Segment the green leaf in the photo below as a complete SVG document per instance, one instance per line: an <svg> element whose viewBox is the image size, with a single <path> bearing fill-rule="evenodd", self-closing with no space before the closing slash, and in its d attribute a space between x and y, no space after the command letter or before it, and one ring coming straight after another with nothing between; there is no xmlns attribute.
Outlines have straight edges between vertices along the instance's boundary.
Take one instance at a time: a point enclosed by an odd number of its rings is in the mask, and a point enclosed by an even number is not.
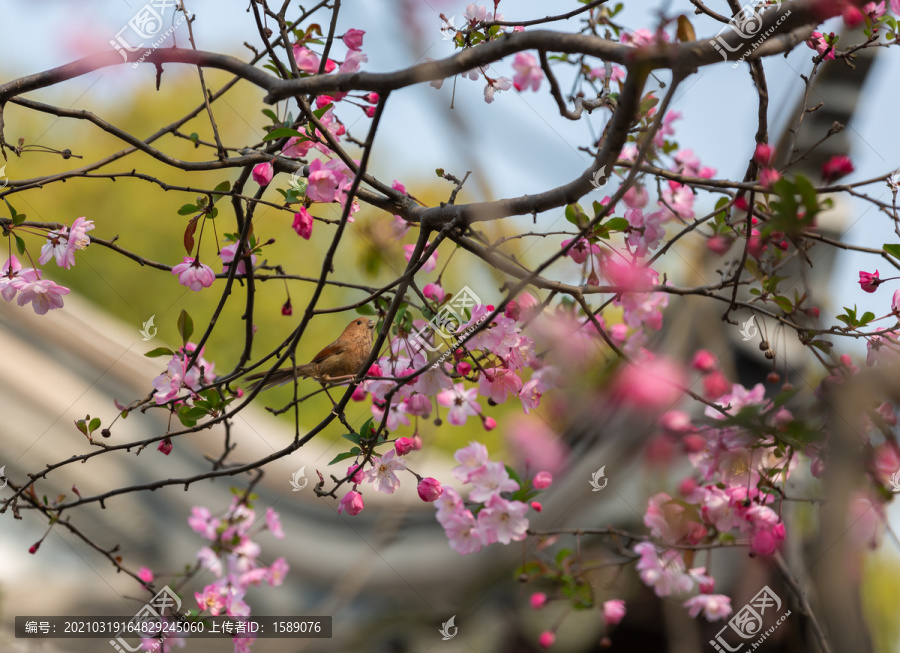
<svg viewBox="0 0 900 653"><path fill-rule="evenodd" d="M376 311L368 304L364 304L356 308L356 312L361 315L375 315Z"/></svg>
<svg viewBox="0 0 900 653"><path fill-rule="evenodd" d="M624 231L629 225L628 221L623 217L615 217L617 218L612 218L603 223L610 231Z"/></svg>
<svg viewBox="0 0 900 653"><path fill-rule="evenodd" d="M556 556L556 562L557 566L561 566L564 560L571 555L572 551L570 549L562 548Z"/></svg>
<svg viewBox="0 0 900 653"><path fill-rule="evenodd" d="M169 356L174 355L173 351L167 348L163 347L159 347L152 350L144 354L147 357L153 358L165 356Z"/></svg>
<svg viewBox="0 0 900 653"><path fill-rule="evenodd" d="M96 430L101 426L101 422L100 418L93 418L90 422L88 426L88 430L92 433Z"/></svg>
<svg viewBox="0 0 900 653"><path fill-rule="evenodd" d="M351 458L355 457L360 454L361 450L357 447L353 447L349 452L344 452L338 455L327 464L332 465L338 462Z"/></svg>
<svg viewBox="0 0 900 653"><path fill-rule="evenodd" d="M220 195L214 199L214 202L221 199L221 194L227 193L231 190L231 186L230 181L226 180L217 185L211 193L215 195Z"/></svg>
<svg viewBox="0 0 900 653"><path fill-rule="evenodd" d="M177 326L178 332L182 337L183 343L186 344L193 333L194 328L192 319L186 311L182 309L177 320Z"/></svg>
<svg viewBox="0 0 900 653"><path fill-rule="evenodd" d="M508 465L504 465L506 470L510 477L512 479L517 482L520 488L524 487L523 481L514 469Z"/></svg>
<svg viewBox="0 0 900 653"><path fill-rule="evenodd" d="M440 168L437 168L435 171L437 176L443 178L445 174L445 173L444 169Z"/></svg>
<svg viewBox="0 0 900 653"><path fill-rule="evenodd" d="M871 312L867 311L862 316L859 322L859 326L865 326L875 318L875 314Z"/></svg>
<svg viewBox="0 0 900 653"><path fill-rule="evenodd" d="M13 234L16 244L17 250L20 255L24 255L26 250L25 244L23 239L17 235Z"/></svg>
<svg viewBox="0 0 900 653"><path fill-rule="evenodd" d="M270 118L273 122L277 122L277 116L272 110L268 109L263 109L262 112L266 117Z"/></svg>
<svg viewBox="0 0 900 653"><path fill-rule="evenodd" d="M180 215L187 215L195 213L200 209L196 205L192 204L186 204L179 208L178 213Z"/></svg>
<svg viewBox="0 0 900 653"><path fill-rule="evenodd" d="M361 444L361 438L360 434L356 433L348 433L342 435L343 438L348 440L353 443L358 445Z"/></svg>
<svg viewBox="0 0 900 653"><path fill-rule="evenodd" d="M263 141L269 141L284 138L294 137L295 136L300 137L304 135L295 129L282 127L283 128L278 128L271 131L263 138Z"/></svg>
<svg viewBox="0 0 900 653"><path fill-rule="evenodd" d="M884 251L896 258L900 259L900 245L896 244L884 244L883 247Z"/></svg>
<svg viewBox="0 0 900 653"><path fill-rule="evenodd" d="M321 119L326 112L333 107L333 102L326 105L312 112L317 117L315 118Z"/></svg>
<svg viewBox="0 0 900 653"><path fill-rule="evenodd" d="M17 214L12 216L12 221L15 226L21 225L25 222L26 216L25 214Z"/></svg>

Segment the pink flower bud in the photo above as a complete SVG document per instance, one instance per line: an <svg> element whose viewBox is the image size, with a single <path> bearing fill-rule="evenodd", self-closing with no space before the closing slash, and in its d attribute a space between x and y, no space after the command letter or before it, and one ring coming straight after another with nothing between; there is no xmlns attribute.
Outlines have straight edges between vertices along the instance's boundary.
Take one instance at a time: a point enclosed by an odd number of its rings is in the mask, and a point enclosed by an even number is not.
<svg viewBox="0 0 900 653"><path fill-rule="evenodd" d="M353 464L348 467L347 471L347 475L350 476L351 481L355 484L362 483L365 477L365 474L361 466L357 464Z"/></svg>
<svg viewBox="0 0 900 653"><path fill-rule="evenodd" d="M41 544L41 541L38 541L29 548L29 553L34 555L39 548Z"/></svg>
<svg viewBox="0 0 900 653"><path fill-rule="evenodd" d="M416 433L411 439L413 447L413 450L421 450L423 446L422 438Z"/></svg>
<svg viewBox="0 0 900 653"><path fill-rule="evenodd" d="M282 316L292 316L292 306L289 297L281 309Z"/></svg>
<svg viewBox="0 0 900 653"><path fill-rule="evenodd" d="M811 307L804 310L811 318L818 319L820 315L820 309L817 307Z"/></svg>
<svg viewBox="0 0 900 653"><path fill-rule="evenodd" d="M615 599L604 602L603 607L604 616L607 627L611 627L617 625L624 617L626 613L625 603L624 600L619 599Z"/></svg>
<svg viewBox="0 0 900 653"><path fill-rule="evenodd" d="M708 249L714 253L720 255L725 254L730 248L732 244L731 239L724 235L719 234L713 236L708 239L706 244Z"/></svg>
<svg viewBox="0 0 900 653"><path fill-rule="evenodd" d="M415 394L406 400L407 414L424 417L428 417L432 409L432 405L431 400L427 396L420 394Z"/></svg>
<svg viewBox="0 0 900 653"><path fill-rule="evenodd" d="M457 373L463 376L467 376L472 370L472 366L467 362L463 361L457 364L456 369Z"/></svg>
<svg viewBox="0 0 900 653"><path fill-rule="evenodd" d="M366 101L372 104L376 104L379 100L379 93L371 92L363 96Z"/></svg>
<svg viewBox="0 0 900 653"><path fill-rule="evenodd" d="M170 438L166 438L160 442L158 446L158 451L162 452L163 454L168 456L171 452L173 448L173 445Z"/></svg>
<svg viewBox="0 0 900 653"><path fill-rule="evenodd" d="M494 418L490 417L485 417L483 423L485 430L490 431L496 428L497 424Z"/></svg>
<svg viewBox="0 0 900 653"><path fill-rule="evenodd" d="M252 177L256 183L262 186L266 186L272 181L274 174L274 170L272 164L269 162L264 162L254 166L252 173Z"/></svg>
<svg viewBox="0 0 900 653"><path fill-rule="evenodd" d="M757 145L754 153L753 160L761 166L765 167L769 166L775 150L768 144L761 143Z"/></svg>
<svg viewBox="0 0 900 653"><path fill-rule="evenodd" d="M822 171L823 178L827 182L831 182L854 171L854 167L849 157L842 155L835 155L823 164Z"/></svg>
<svg viewBox="0 0 900 653"><path fill-rule="evenodd" d="M547 595L541 592L537 592L532 594L530 598L530 604L532 608L536 610L542 608L546 604L547 600Z"/></svg>
<svg viewBox="0 0 900 653"><path fill-rule="evenodd" d="M351 396L352 401L362 401L366 399L367 393L362 386L357 386L352 395Z"/></svg>
<svg viewBox="0 0 900 653"><path fill-rule="evenodd" d="M684 448L687 453L697 453L703 450L706 446L706 441L704 437L698 434L689 434L684 436L681 441Z"/></svg>
<svg viewBox="0 0 900 653"><path fill-rule="evenodd" d="M419 497L426 502L432 502L440 498L443 492L443 489L439 481L430 477L422 479L418 484L417 489Z"/></svg>
<svg viewBox="0 0 900 653"><path fill-rule="evenodd" d="M149 568L145 567L141 567L138 572L137 577L146 583L151 583L154 579L154 574Z"/></svg>
<svg viewBox="0 0 900 653"><path fill-rule="evenodd" d="M369 107L364 107L363 110L365 114L368 118L373 118L375 114L376 108L377 107L371 106L367 106Z"/></svg>
<svg viewBox="0 0 900 653"><path fill-rule="evenodd" d="M368 377L375 377L379 378L383 376L383 373L379 365L376 363L371 366L368 371L367 374Z"/></svg>
<svg viewBox="0 0 900 653"><path fill-rule="evenodd" d="M690 417L685 411L673 410L665 413L659 418L658 422L665 432L670 434L679 436L691 432L693 428Z"/></svg>
<svg viewBox="0 0 900 653"><path fill-rule="evenodd" d="M760 173L760 177L759 179L760 183L764 188L769 189L782 177L774 168L764 168Z"/></svg>
<svg viewBox="0 0 900 653"><path fill-rule="evenodd" d="M520 319L521 309L518 303L513 300L506 305L504 313L505 317L518 321Z"/></svg>
<svg viewBox="0 0 900 653"><path fill-rule="evenodd" d="M364 508L363 496L358 492L351 490L345 494L343 498L340 501L338 511L339 514L345 511L352 516L358 515Z"/></svg>
<svg viewBox="0 0 900 653"><path fill-rule="evenodd" d="M878 269L874 273L870 273L863 271L859 271L859 284L862 290L868 293L874 293L881 282Z"/></svg>
<svg viewBox="0 0 900 653"><path fill-rule="evenodd" d="M553 479L551 473L547 471L539 471L535 476L533 480L533 484L534 488L542 490L547 488L551 486Z"/></svg>
<svg viewBox="0 0 900 653"><path fill-rule="evenodd" d="M695 353L692 363L693 368L703 373L707 373L713 371L715 368L717 359L713 353L702 348Z"/></svg>
<svg viewBox="0 0 900 653"><path fill-rule="evenodd" d="M423 294L426 298L431 299L439 303L444 299L446 293L439 283L427 283L422 290Z"/></svg>
<svg viewBox="0 0 900 653"><path fill-rule="evenodd" d="M342 37L346 47L351 50L360 50L363 43L363 38L365 31L357 29L349 29Z"/></svg>
<svg viewBox="0 0 900 653"><path fill-rule="evenodd" d="M697 482L693 477L688 477L681 481L679 485L679 493L683 496L687 497L691 495L695 491L698 486Z"/></svg>
<svg viewBox="0 0 900 653"><path fill-rule="evenodd" d="M413 443L411 439L407 437L402 437L397 439L394 444L396 453L400 456L404 456L413 450Z"/></svg>
<svg viewBox="0 0 900 653"><path fill-rule="evenodd" d="M535 510L535 511L539 513L542 512L542 505L539 501L534 501L530 503L531 508Z"/></svg>
<svg viewBox="0 0 900 653"><path fill-rule="evenodd" d="M556 637L554 633L550 631L545 631L541 633L538 641L541 647L546 649L551 647L555 642Z"/></svg>
<svg viewBox="0 0 900 653"><path fill-rule="evenodd" d="M712 400L717 399L731 390L731 385L722 372L716 370L705 376L703 380L704 390L704 394L706 398Z"/></svg>

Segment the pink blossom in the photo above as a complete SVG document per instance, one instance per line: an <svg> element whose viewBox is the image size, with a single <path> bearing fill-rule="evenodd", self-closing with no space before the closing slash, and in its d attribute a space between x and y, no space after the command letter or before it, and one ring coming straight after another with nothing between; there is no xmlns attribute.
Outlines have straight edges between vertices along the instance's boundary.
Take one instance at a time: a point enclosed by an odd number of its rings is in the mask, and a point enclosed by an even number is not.
<svg viewBox="0 0 900 653"><path fill-rule="evenodd" d="M692 219L694 215L693 207L695 199L694 194L689 186L673 181L669 181L666 187L664 187L661 194L663 199L657 202L666 219L678 219L682 221Z"/></svg>
<svg viewBox="0 0 900 653"><path fill-rule="evenodd" d="M438 403L441 405L449 408L448 415L448 419L449 423L456 426L460 426L466 423L468 417L480 414L481 408L477 402L476 397L478 390L474 388L466 390L462 382L454 385L453 390L444 390L437 395Z"/></svg>
<svg viewBox="0 0 900 653"><path fill-rule="evenodd" d="M267 570L267 581L269 585L274 587L282 585L283 581L286 577L289 570L289 566L284 557L278 557Z"/></svg>
<svg viewBox="0 0 900 653"><path fill-rule="evenodd" d="M849 157L842 155L834 155L822 165L822 173L823 177L826 182L832 182L854 171L854 167Z"/></svg>
<svg viewBox="0 0 900 653"><path fill-rule="evenodd" d="M732 611L730 600L729 596L714 594L701 594L686 600L682 606L688 609L690 617L696 618L702 610L707 621L715 621L726 618Z"/></svg>
<svg viewBox="0 0 900 653"><path fill-rule="evenodd" d="M489 462L489 456L487 448L482 444L476 441L471 441L468 446L456 451L454 455L455 460L460 464L451 471L453 476L462 482L468 483L471 474L475 471L481 468Z"/></svg>
<svg viewBox="0 0 900 653"><path fill-rule="evenodd" d="M295 212L292 227L297 234L304 239L309 240L312 233L314 223L313 216L309 213L305 207L300 207L298 212Z"/></svg>
<svg viewBox="0 0 900 653"><path fill-rule="evenodd" d="M154 579L154 574L149 568L145 567L141 567L138 572L137 575L139 579L146 583L152 583Z"/></svg>
<svg viewBox="0 0 900 653"><path fill-rule="evenodd" d="M274 169L271 162L263 162L255 166L252 171L252 177L255 182L261 186L266 186L272 181L274 174Z"/></svg>
<svg viewBox="0 0 900 653"><path fill-rule="evenodd" d="M555 642L556 638L555 634L551 631L547 630L542 632L539 637L538 642L541 647L547 649L551 647Z"/></svg>
<svg viewBox="0 0 900 653"><path fill-rule="evenodd" d="M228 264L233 262L234 260L237 249L239 243L233 243L221 248L219 255L224 264L222 272L227 273L230 267ZM242 257L237 265L236 275L247 275L246 260ZM257 256L252 253L250 257L251 266L255 264Z"/></svg>
<svg viewBox="0 0 900 653"><path fill-rule="evenodd" d="M637 48L645 47L656 43L658 39L665 43L669 41L668 35L664 32L657 32L655 33L648 29L644 28L640 28L632 33L624 33L621 38L621 42L625 45L628 45Z"/></svg>
<svg viewBox="0 0 900 653"><path fill-rule="evenodd" d="M275 538L280 539L284 539L284 534L278 513L270 507L266 508L265 518L266 526Z"/></svg>
<svg viewBox="0 0 900 653"><path fill-rule="evenodd" d="M756 146L756 148L754 152L753 159L757 164L763 167L769 167L774 154L774 148L765 143L761 143Z"/></svg>
<svg viewBox="0 0 900 653"><path fill-rule="evenodd" d="M354 484L362 483L365 478L365 472L361 465L353 464L348 467L347 471L347 475Z"/></svg>
<svg viewBox="0 0 900 653"><path fill-rule="evenodd" d="M298 69L309 74L314 74L318 73L320 63L320 59L317 55L307 48L298 44L293 44L292 49L293 53Z"/></svg>
<svg viewBox="0 0 900 653"><path fill-rule="evenodd" d="M864 17L862 12L855 6L847 4L842 8L842 17L846 26L852 28L856 27L864 22Z"/></svg>
<svg viewBox="0 0 900 653"><path fill-rule="evenodd" d="M900 315L900 288L894 292L891 303L891 311L895 314Z"/></svg>
<svg viewBox="0 0 900 653"><path fill-rule="evenodd" d="M730 248L733 241L725 235L721 234L717 234L710 237L707 241L707 248L714 253L720 255L720 256L726 253Z"/></svg>
<svg viewBox="0 0 900 653"><path fill-rule="evenodd" d="M418 393L410 397L406 401L406 410L408 414L423 417L428 417L432 410L432 405L431 400L428 396Z"/></svg>
<svg viewBox="0 0 900 653"><path fill-rule="evenodd" d="M160 452L167 456L170 454L173 449L173 444L170 438L164 438L159 444L157 448Z"/></svg>
<svg viewBox="0 0 900 653"><path fill-rule="evenodd" d="M694 583L692 577L685 572L684 562L679 552L674 550L667 550L660 556L652 543L642 542L634 546L634 551L641 556L636 566L642 581L648 586L653 588L656 595L660 597L684 593L690 591Z"/></svg>
<svg viewBox="0 0 900 653"><path fill-rule="evenodd" d="M194 291L199 291L212 285L215 279L215 274L210 267L201 263L198 258L184 257L183 262L173 267L172 274L177 276L180 284Z"/></svg>
<svg viewBox="0 0 900 653"><path fill-rule="evenodd" d="M569 456L569 448L565 441L542 419L519 415L505 421L505 440L517 467L544 470L553 475L557 475L564 470Z"/></svg>
<svg viewBox="0 0 900 653"><path fill-rule="evenodd" d="M525 515L528 509L527 505L518 501L509 501L494 493L486 502L485 507L478 513L478 525L483 531L489 543L499 542L506 545L511 541L520 541L525 539L529 523Z"/></svg>
<svg viewBox="0 0 900 653"><path fill-rule="evenodd" d="M717 360L716 356L709 351L704 349L701 349L696 352L691 364L693 368L703 373L709 373L715 369Z"/></svg>
<svg viewBox="0 0 900 653"><path fill-rule="evenodd" d="M422 290L424 296L429 299L431 299L439 303L443 301L446 293L439 283L427 283Z"/></svg>
<svg viewBox="0 0 900 653"><path fill-rule="evenodd" d="M363 43L364 30L354 29L349 29L343 36L342 38L346 47L351 50L360 50Z"/></svg>
<svg viewBox="0 0 900 653"><path fill-rule="evenodd" d="M351 73L359 71L361 63L368 62L368 55L358 50L351 50L346 56L344 61L340 66L340 73Z"/></svg>
<svg viewBox="0 0 900 653"><path fill-rule="evenodd" d="M339 502L338 512L339 514L345 511L351 516L356 516L363 510L364 506L363 498L361 494L354 490L349 490Z"/></svg>
<svg viewBox="0 0 900 653"><path fill-rule="evenodd" d="M314 143L310 138L294 136L290 138L282 151L282 156L293 158L300 158L306 156Z"/></svg>
<svg viewBox="0 0 900 653"><path fill-rule="evenodd" d="M682 369L674 363L662 358L654 358L638 363L625 365L618 375L614 391L618 399L636 409L669 409L680 397L686 384Z"/></svg>
<svg viewBox="0 0 900 653"><path fill-rule="evenodd" d="M690 432L692 429L692 425L690 417L685 411L672 410L674 411L668 411L661 416L658 421L660 426L665 432L676 436L680 436Z"/></svg>
<svg viewBox="0 0 900 653"><path fill-rule="evenodd" d="M654 139L654 143L658 148L664 145L666 136L674 135L674 129L671 124L676 120L681 119L682 115L680 111L668 111L663 118L662 124ZM623 155L636 157L637 153L637 148L632 146L626 146L623 149ZM634 157L628 160L634 161ZM623 43L625 38L623 34ZM627 148L628 152L624 152Z"/></svg>
<svg viewBox="0 0 900 653"><path fill-rule="evenodd" d="M575 240L575 245L568 250L565 255L569 257L576 263L583 264L589 255L598 255L601 251L598 245L593 244L582 238L565 240L560 244L563 249Z"/></svg>
<svg viewBox="0 0 900 653"><path fill-rule="evenodd" d="M413 450L413 444L411 439L407 437L401 437L396 440L394 444L395 451L397 455L402 456L406 455Z"/></svg>
<svg viewBox="0 0 900 653"><path fill-rule="evenodd" d="M621 262L610 257L606 257L602 264L603 273L611 284L615 285L617 290L623 293L631 293L648 291L657 281L657 273L649 268L625 261Z"/></svg>
<svg viewBox="0 0 900 653"><path fill-rule="evenodd" d="M196 506L192 508L192 513L187 522L193 531L210 540L215 540L217 536L217 530L221 522L218 518L213 517L208 509L204 507Z"/></svg>
<svg viewBox="0 0 900 653"><path fill-rule="evenodd" d="M625 601L621 599L612 599L604 602L603 607L604 617L607 628L617 625L624 617L626 613Z"/></svg>
<svg viewBox="0 0 900 653"><path fill-rule="evenodd" d="M541 608L546 604L547 600L547 594L540 592L536 592L531 595L529 601L530 605L532 609L537 610Z"/></svg>
<svg viewBox="0 0 900 653"><path fill-rule="evenodd" d="M640 209L631 209L626 212L625 216L630 226L626 240L627 244L634 249L634 255L640 258L645 257L649 251L657 248L665 234L662 224L664 213L660 211L645 215Z"/></svg>
<svg viewBox="0 0 900 653"><path fill-rule="evenodd" d="M421 273L427 273L435 270L437 264L438 252L436 248L431 256L427 259L418 272ZM411 244L403 246L405 258L409 262L417 245ZM430 246L430 242L426 242L426 249Z"/></svg>
<svg viewBox="0 0 900 653"><path fill-rule="evenodd" d="M58 266L69 268L71 264L68 260L67 256L68 252L68 241L67 236L68 230L65 226L59 230L47 232L47 239L45 243L42 247L38 262L45 265L50 259L55 257Z"/></svg>
<svg viewBox="0 0 900 653"><path fill-rule="evenodd" d="M435 478L427 477L418 482L417 488L418 496L425 502L433 502L440 498L443 492L443 488L440 483Z"/></svg>
<svg viewBox="0 0 900 653"><path fill-rule="evenodd" d="M884 0L878 3L874 2L869 2L862 6L862 10L874 20L876 20L885 14L886 8Z"/></svg>
<svg viewBox="0 0 900 653"><path fill-rule="evenodd" d="M311 200L318 202L333 202L336 198L341 181L338 174L325 166L320 159L315 159L310 163L309 168L308 182L306 194Z"/></svg>
<svg viewBox="0 0 900 653"><path fill-rule="evenodd" d="M395 473L406 469L406 463L401 459L395 457L396 451L390 450L382 456L372 458L372 466L367 472L367 480L372 483L375 490L387 494L392 494L399 488L400 482Z"/></svg>
<svg viewBox="0 0 900 653"><path fill-rule="evenodd" d="M22 269L21 265L15 256L11 256L0 269L0 295L7 301L11 301L21 285L36 281L40 278L40 271L33 268Z"/></svg>
<svg viewBox="0 0 900 653"><path fill-rule="evenodd" d="M862 290L868 293L874 293L879 285L882 283L879 277L879 272L877 269L874 273L870 273L860 270L859 273L859 284Z"/></svg>
<svg viewBox="0 0 900 653"><path fill-rule="evenodd" d="M530 87L532 91L538 91L544 74L537 60L532 54L524 52L517 53L514 61L512 67L517 73L513 79L513 84L516 90L520 91L526 90Z"/></svg>
<svg viewBox="0 0 900 653"><path fill-rule="evenodd" d="M535 476L532 483L534 488L541 490L545 489L551 486L553 479L552 474L547 471L540 471Z"/></svg>
<svg viewBox="0 0 900 653"><path fill-rule="evenodd" d="M478 552L487 542L481 528L469 510L463 510L445 519L442 523L449 541L451 548L462 555Z"/></svg>
<svg viewBox="0 0 900 653"><path fill-rule="evenodd" d="M814 30L806 43L811 49L815 49L819 55L825 54L826 50L828 54L824 56L823 61L832 60L834 59L834 47L826 40L826 36L822 33ZM832 33L827 37L833 42L834 38L834 34Z"/></svg>
<svg viewBox="0 0 900 653"><path fill-rule="evenodd" d="M731 387L731 384L720 370L714 370L703 377L704 395L707 399L715 400L728 392Z"/></svg>
<svg viewBox="0 0 900 653"><path fill-rule="evenodd" d="M474 485L469 497L471 501L484 502L491 497L504 492L513 492L519 489L519 485L515 480L511 479L504 465L498 462L488 462L468 475L468 481Z"/></svg>
<svg viewBox="0 0 900 653"><path fill-rule="evenodd" d="M512 85L512 81L505 77L501 77L494 79L484 76L487 82L484 91L484 96L485 102L489 104L493 102L495 92L508 90Z"/></svg>
<svg viewBox="0 0 900 653"><path fill-rule="evenodd" d="M486 7L471 3L466 6L465 17L468 22L473 26L482 21L489 20L490 15Z"/></svg>
<svg viewBox="0 0 900 653"><path fill-rule="evenodd" d="M70 292L69 288L59 285L48 279L29 282L21 282L16 286L18 290L17 305L22 306L30 301L36 314L43 315L50 310L63 307L64 303L62 297Z"/></svg>
<svg viewBox="0 0 900 653"><path fill-rule="evenodd" d="M509 394L516 396L522 388L523 384L521 379L511 370L500 368L486 368L483 373L478 390L479 395L489 397L496 403L500 404L505 402Z"/></svg>
<svg viewBox="0 0 900 653"><path fill-rule="evenodd" d="M220 588L215 585L207 585L204 589L202 593L195 593L194 595L199 607L200 612L209 611L211 615L216 616L225 610L226 604L225 596L222 595Z"/></svg>

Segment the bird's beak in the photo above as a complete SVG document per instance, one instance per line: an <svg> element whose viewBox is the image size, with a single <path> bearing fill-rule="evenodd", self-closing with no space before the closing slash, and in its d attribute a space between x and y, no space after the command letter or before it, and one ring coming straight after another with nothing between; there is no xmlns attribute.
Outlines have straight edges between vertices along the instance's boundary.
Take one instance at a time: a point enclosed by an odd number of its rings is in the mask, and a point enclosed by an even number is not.
<svg viewBox="0 0 900 653"><path fill-rule="evenodd" d="M370 330L375 328L376 324L374 320L369 319L368 321L368 325L367 325Z"/></svg>

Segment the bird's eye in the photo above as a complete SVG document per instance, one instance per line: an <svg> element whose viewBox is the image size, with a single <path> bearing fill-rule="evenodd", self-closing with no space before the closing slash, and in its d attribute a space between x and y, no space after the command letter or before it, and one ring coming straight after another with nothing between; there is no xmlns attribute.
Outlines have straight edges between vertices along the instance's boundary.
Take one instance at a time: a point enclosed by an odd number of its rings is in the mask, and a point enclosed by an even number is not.
<svg viewBox="0 0 900 653"><path fill-rule="evenodd" d="M357 321L357 323L355 324L360 325L361 323L361 321Z"/></svg>

